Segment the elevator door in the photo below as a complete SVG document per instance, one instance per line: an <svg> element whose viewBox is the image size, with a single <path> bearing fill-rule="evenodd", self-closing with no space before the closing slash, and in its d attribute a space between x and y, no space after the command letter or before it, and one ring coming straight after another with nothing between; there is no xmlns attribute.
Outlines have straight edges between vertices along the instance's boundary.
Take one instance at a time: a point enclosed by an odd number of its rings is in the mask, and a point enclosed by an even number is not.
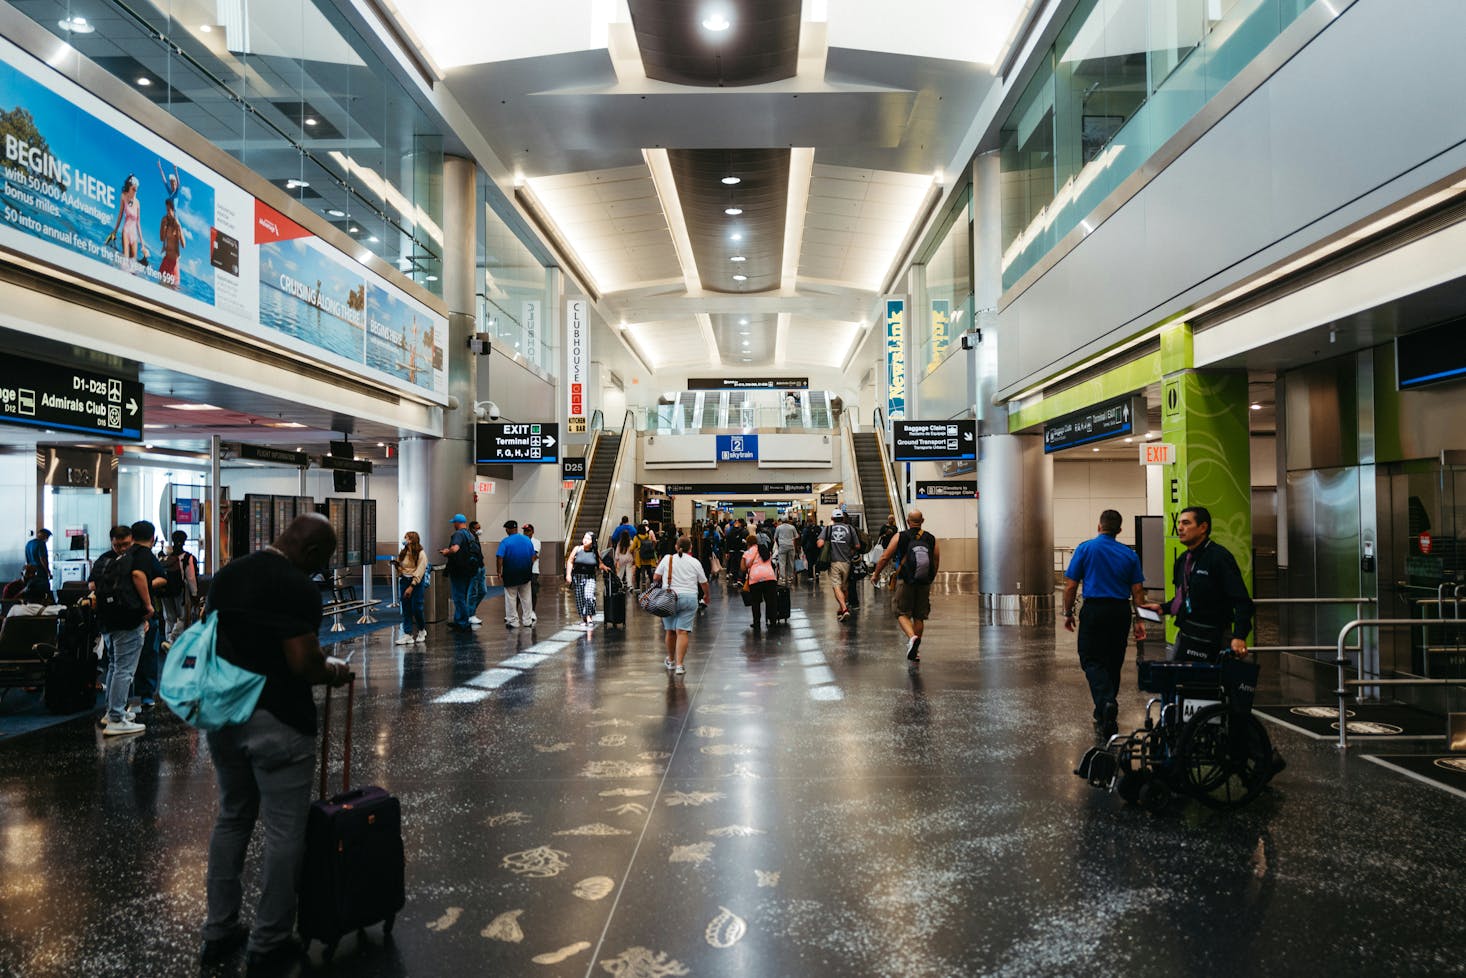
<svg viewBox="0 0 1466 978"><path fill-rule="evenodd" d="M1388 612L1406 617L1443 618L1466 617L1466 540L1466 452L1445 452L1440 459L1413 461L1389 467L1390 517L1391 539L1381 541L1382 557L1388 545L1398 584L1396 606ZM1412 629L1407 658L1399 647L1394 665L1397 671L1438 678L1466 676L1466 629Z"/></svg>

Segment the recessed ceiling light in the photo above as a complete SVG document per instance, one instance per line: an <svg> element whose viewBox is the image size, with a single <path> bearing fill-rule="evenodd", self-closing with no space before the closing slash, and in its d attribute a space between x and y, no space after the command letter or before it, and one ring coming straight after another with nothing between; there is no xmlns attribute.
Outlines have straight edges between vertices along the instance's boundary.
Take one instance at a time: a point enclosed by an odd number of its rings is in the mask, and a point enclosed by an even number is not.
<svg viewBox="0 0 1466 978"><path fill-rule="evenodd" d="M167 427L167 425L159 424L151 424L145 423L143 427L146 429L162 429Z"/></svg>
<svg viewBox="0 0 1466 978"><path fill-rule="evenodd" d="M1249 408L1254 411L1258 411L1262 410L1262 405L1259 403L1252 403Z"/></svg>
<svg viewBox="0 0 1466 978"><path fill-rule="evenodd" d="M304 124L307 126L313 126L317 125L317 120L312 117L306 117L304 120Z"/></svg>
<svg viewBox="0 0 1466 978"><path fill-rule="evenodd" d="M740 359L744 362L751 362L752 357L743 357Z"/></svg>
<svg viewBox="0 0 1466 978"><path fill-rule="evenodd" d="M369 236L368 241L374 243L378 242L379 240L378 236L372 235L374 236Z"/></svg>
<svg viewBox="0 0 1466 978"><path fill-rule="evenodd" d="M749 325L749 320L746 318L741 318L739 322L740 326L745 326Z"/></svg>
<svg viewBox="0 0 1466 978"><path fill-rule="evenodd" d="M358 226L352 225L349 229L349 233L354 234L359 234L361 230Z"/></svg>
<svg viewBox="0 0 1466 978"><path fill-rule="evenodd" d="M740 177L729 175L731 176L725 176L721 181L723 184L731 186L739 184L741 181Z"/></svg>
<svg viewBox="0 0 1466 978"><path fill-rule="evenodd" d="M1133 438L1131 437L1127 437L1123 439L1125 443L1131 443L1133 442Z"/></svg>
<svg viewBox="0 0 1466 978"><path fill-rule="evenodd" d="M141 87L149 87L152 83L150 79L146 77L140 77L136 80L136 84Z"/></svg>
<svg viewBox="0 0 1466 978"><path fill-rule="evenodd" d="M326 214L331 217L338 218L346 216L346 212L336 208L331 208L326 211Z"/></svg>
<svg viewBox="0 0 1466 978"><path fill-rule="evenodd" d="M438 276L434 275L425 275L425 281L430 282L434 282L438 281Z"/></svg>
<svg viewBox="0 0 1466 978"><path fill-rule="evenodd" d="M299 429L308 427L305 424L291 421L281 421L279 422L268 423L268 426L275 428L288 429Z"/></svg>
<svg viewBox="0 0 1466 978"><path fill-rule="evenodd" d="M731 26L731 22L721 13L715 13L702 20L702 26L706 29L713 32L720 32L725 31Z"/></svg>
<svg viewBox="0 0 1466 978"><path fill-rule="evenodd" d="M735 262L746 262L746 257L742 255L736 255L730 257L730 261Z"/></svg>
<svg viewBox="0 0 1466 978"><path fill-rule="evenodd" d="M59 21L58 24L62 29L72 33L87 34L94 32L95 28L82 16L73 16Z"/></svg>
<svg viewBox="0 0 1466 978"><path fill-rule="evenodd" d="M165 409L184 411L218 411L223 409L219 407L207 404L176 403L164 405Z"/></svg>
<svg viewBox="0 0 1466 978"><path fill-rule="evenodd" d="M747 276L742 274L737 274L732 277L734 281L742 282L747 280Z"/></svg>
<svg viewBox="0 0 1466 978"><path fill-rule="evenodd" d="M1098 452L1101 450L1097 447L1096 447L1091 450L1094 452Z"/></svg>
<svg viewBox="0 0 1466 978"><path fill-rule="evenodd" d="M286 188L291 190L309 188L310 185L308 181L293 178L286 181Z"/></svg>
<svg viewBox="0 0 1466 978"><path fill-rule="evenodd" d="M1153 439L1158 437L1159 433L1154 431L1149 431L1146 435L1146 439Z"/></svg>
<svg viewBox="0 0 1466 978"><path fill-rule="evenodd" d="M303 451L303 447L299 446L295 447L295 452L299 453Z"/></svg>
<svg viewBox="0 0 1466 978"><path fill-rule="evenodd" d="M385 443L381 442L379 442L378 444L377 442L377 447L385 447Z"/></svg>
<svg viewBox="0 0 1466 978"><path fill-rule="evenodd" d="M725 209L724 213L729 216L738 216L743 213L743 209L738 207L729 207Z"/></svg>
<svg viewBox="0 0 1466 978"><path fill-rule="evenodd" d="M730 239L733 241L741 241L742 237L741 233L735 232L730 235Z"/></svg>
<svg viewBox="0 0 1466 978"><path fill-rule="evenodd" d="M202 24L204 25L200 25L199 30L202 33L211 33L213 29L211 25L207 24Z"/></svg>

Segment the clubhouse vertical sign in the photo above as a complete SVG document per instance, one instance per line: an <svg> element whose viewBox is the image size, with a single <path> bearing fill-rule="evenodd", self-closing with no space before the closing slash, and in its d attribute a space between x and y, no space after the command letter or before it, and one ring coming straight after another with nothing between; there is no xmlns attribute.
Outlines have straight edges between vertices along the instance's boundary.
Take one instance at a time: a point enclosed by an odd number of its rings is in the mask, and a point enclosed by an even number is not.
<svg viewBox="0 0 1466 978"><path fill-rule="evenodd" d="M587 430L586 390L588 371L589 326L587 320L587 302L582 299L573 299L566 302L566 326L568 415L567 434L584 434Z"/></svg>
<svg viewBox="0 0 1466 978"><path fill-rule="evenodd" d="M886 371L887 383L887 421L905 419L908 377L905 346L905 298L887 298L885 302Z"/></svg>

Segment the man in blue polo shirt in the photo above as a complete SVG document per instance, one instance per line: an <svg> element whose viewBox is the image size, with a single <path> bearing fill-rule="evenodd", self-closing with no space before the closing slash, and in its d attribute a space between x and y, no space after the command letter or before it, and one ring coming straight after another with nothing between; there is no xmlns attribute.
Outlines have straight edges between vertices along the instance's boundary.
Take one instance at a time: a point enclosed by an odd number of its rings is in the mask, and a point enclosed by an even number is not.
<svg viewBox="0 0 1466 978"><path fill-rule="evenodd" d="M534 622L531 581L535 552L533 542L518 531L517 521L511 519L504 523L505 535L496 552L497 570L504 588L506 628L530 627Z"/></svg>
<svg viewBox="0 0 1466 978"><path fill-rule="evenodd" d="M1144 575L1136 553L1116 539L1123 521L1116 510L1104 510L1099 518L1098 536L1077 546L1066 573L1063 606L1066 631L1075 631L1074 603L1081 583L1084 590L1084 602L1078 626L1078 654L1093 698L1095 731L1105 739L1118 732L1116 700L1132 616L1131 599L1138 605L1145 604ZM1142 641L1146 635L1143 622L1136 621L1135 638Z"/></svg>

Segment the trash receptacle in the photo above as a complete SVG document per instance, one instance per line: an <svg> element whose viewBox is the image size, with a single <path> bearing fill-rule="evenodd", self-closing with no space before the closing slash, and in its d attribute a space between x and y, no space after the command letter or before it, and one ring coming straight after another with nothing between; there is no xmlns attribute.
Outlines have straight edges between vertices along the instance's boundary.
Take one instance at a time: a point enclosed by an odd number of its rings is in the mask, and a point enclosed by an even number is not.
<svg viewBox="0 0 1466 978"><path fill-rule="evenodd" d="M430 581L425 598L424 614L426 622L434 623L451 620L451 588L445 564L433 564Z"/></svg>

